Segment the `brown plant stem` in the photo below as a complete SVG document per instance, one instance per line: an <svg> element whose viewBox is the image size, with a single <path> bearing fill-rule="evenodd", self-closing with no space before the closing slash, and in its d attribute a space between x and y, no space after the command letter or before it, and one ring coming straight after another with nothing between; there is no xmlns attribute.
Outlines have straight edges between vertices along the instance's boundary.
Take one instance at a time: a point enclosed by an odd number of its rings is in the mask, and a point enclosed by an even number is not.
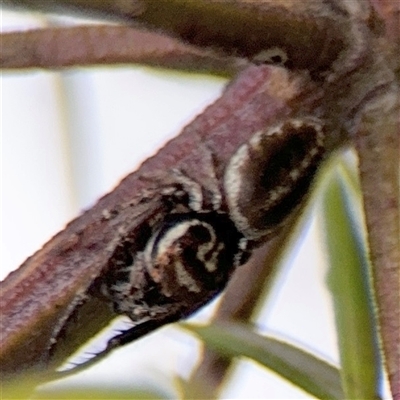
<svg viewBox="0 0 400 400"><path fill-rule="evenodd" d="M156 33L123 26L103 25L91 25L87 26L47 28L21 32L13 32L1 34L1 41L2 49L0 57L0 67L7 69L34 68L44 68L49 69L91 65L112 64L141 64L158 67L231 75L241 69L248 63L244 60L219 55L215 52L185 44L178 40Z"/></svg>
<svg viewBox="0 0 400 400"><path fill-rule="evenodd" d="M359 169L361 183L363 194L371 256L373 267L373 280L376 296L381 337L391 389L394 399L400 398L400 255L400 211L399 190L400 174L399 176L400 124L399 89L397 85L393 84L392 88L380 97L366 106L363 113L361 126L356 138L356 147L360 156Z"/></svg>
<svg viewBox="0 0 400 400"><path fill-rule="evenodd" d="M127 24L135 24L157 30L199 47L217 49L228 55L235 55L251 59L266 49L279 47L286 52L292 66L302 69L307 68L314 71L327 70L345 48L348 40L344 34L348 29L348 19L343 17L335 8L323 3L317 5L314 1L298 2L284 2L273 0L264 0L260 2L200 0L193 1L181 0L127 0L120 2L109 0L6 0L5 4L38 10L85 15L109 19Z"/></svg>

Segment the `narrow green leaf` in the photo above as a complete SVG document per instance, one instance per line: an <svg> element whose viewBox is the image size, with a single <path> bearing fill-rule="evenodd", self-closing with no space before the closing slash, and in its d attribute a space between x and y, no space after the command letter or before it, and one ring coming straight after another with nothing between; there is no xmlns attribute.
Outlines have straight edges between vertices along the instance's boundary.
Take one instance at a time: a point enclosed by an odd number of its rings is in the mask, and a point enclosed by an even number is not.
<svg viewBox="0 0 400 400"><path fill-rule="evenodd" d="M351 210L350 192L344 189L343 180L336 174L330 181L324 196L324 223L330 268L328 279L328 284L334 300L335 314L340 352L342 381L346 397L350 399L371 399L377 397L380 378L380 363L375 319L371 292L370 275L370 270L360 228L360 221L356 221L356 214L355 209Z"/></svg>
<svg viewBox="0 0 400 400"><path fill-rule="evenodd" d="M24 376L21 380L10 383L2 382L0 394L0 399L33 399L38 400L57 399L59 400L66 399L70 400L77 399L81 400L86 399L94 399L98 400L105 399L121 400L126 399L133 400L137 399L144 400L161 400L170 398L170 395L168 395L157 388L129 388L100 385L94 386L89 385L75 386L74 385L61 387L53 386L45 386L39 389L32 395L33 387L37 382L34 377Z"/></svg>
<svg viewBox="0 0 400 400"><path fill-rule="evenodd" d="M56 399L60 400L64 399L69 400L82 400L86 399L97 400L143 400L162 400L168 398L155 391L136 389L126 389L118 387L93 387L89 386L87 387L73 387L61 389L47 390L36 394L34 398L36 400L52 400Z"/></svg>
<svg viewBox="0 0 400 400"><path fill-rule="evenodd" d="M243 324L231 322L219 322L209 326L198 326L190 324L182 324L181 326L197 335L210 347L224 355L231 356L245 356L272 370L309 393L321 399L344 399L340 383L340 374L337 368L294 346L270 337L262 336L254 332L251 327Z"/></svg>

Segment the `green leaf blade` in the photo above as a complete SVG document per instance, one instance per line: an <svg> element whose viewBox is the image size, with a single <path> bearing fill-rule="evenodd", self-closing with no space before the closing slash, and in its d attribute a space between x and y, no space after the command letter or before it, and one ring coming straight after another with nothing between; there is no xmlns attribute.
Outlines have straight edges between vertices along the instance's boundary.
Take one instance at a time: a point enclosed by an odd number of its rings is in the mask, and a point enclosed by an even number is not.
<svg viewBox="0 0 400 400"><path fill-rule="evenodd" d="M248 357L280 375L307 392L320 399L343 399L344 395L340 383L340 374L338 369L300 349L271 337L262 336L252 331L250 327L242 324L230 322L219 322L209 326L197 326L189 324L183 324L182 326L199 336L209 347L227 356L241 356Z"/></svg>
<svg viewBox="0 0 400 400"><path fill-rule="evenodd" d="M378 397L380 379L380 361L370 280L370 271L365 248L358 225L351 211L349 193L344 191L343 181L336 175L330 182L324 197L324 223L330 268L328 279L328 285L333 297L341 363L342 382L346 397L352 399L372 399Z"/></svg>

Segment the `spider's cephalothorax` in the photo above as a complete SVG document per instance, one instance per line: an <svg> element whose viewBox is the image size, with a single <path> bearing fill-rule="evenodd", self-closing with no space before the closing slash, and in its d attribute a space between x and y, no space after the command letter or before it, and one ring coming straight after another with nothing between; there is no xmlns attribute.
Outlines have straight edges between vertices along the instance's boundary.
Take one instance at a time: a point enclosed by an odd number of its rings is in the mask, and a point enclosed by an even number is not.
<svg viewBox="0 0 400 400"><path fill-rule="evenodd" d="M227 214L213 211L205 212L172 213L166 216L163 221L156 225L142 248L134 254L131 254L130 265L123 265L121 258L120 271L113 270L113 278L103 290L112 300L117 312L129 315L133 321L142 321L151 318L162 318L168 315L184 316L189 314L221 291L225 286L234 269L248 260L247 241L237 229ZM126 251L120 249L118 254L126 258ZM118 265L118 260L114 258L114 265Z"/></svg>
<svg viewBox="0 0 400 400"><path fill-rule="evenodd" d="M112 306L116 313L128 316L135 325L112 338L105 349L80 367L99 360L115 348L133 341L162 326L190 315L208 302L223 290L235 269L249 259L252 250L269 240L285 223L306 197L316 172L324 157L324 127L322 121L313 117L303 117L283 121L273 126L257 132L246 142L242 144L228 160L220 160L217 154L206 154L204 165L195 165L201 179L193 178L193 169L178 168L148 176L144 175L140 178L149 182L148 189L138 193L138 197L114 210L102 214L112 225L120 218L125 218L124 223L117 231L115 241L109 243L109 254L104 272L93 282L88 292L88 298L92 295L100 297ZM59 337L68 323L64 322L54 334L55 338ZM74 318L73 312L68 318ZM209 174L202 174L206 169Z"/></svg>
<svg viewBox="0 0 400 400"><path fill-rule="evenodd" d="M279 229L298 206L308 191L318 167L324 156L324 135L322 122L315 118L289 119L275 126L255 133L249 141L241 146L226 165L223 181L212 186L222 188L217 191L196 182L179 170L174 170L161 180L168 187L162 186L145 201L146 207L154 206L152 216L122 238L109 261L109 267L102 281L101 290L112 303L116 313L128 315L135 323L134 327L115 338L114 343L122 343L133 340L163 324L188 316L210 300L224 288L236 267L246 262L252 249L268 240ZM215 201L205 202L203 194L208 192Z"/></svg>
<svg viewBox="0 0 400 400"><path fill-rule="evenodd" d="M144 252L144 259L147 270L153 281L159 284L162 293L167 297L172 297L179 300L191 295L219 289L224 285L234 268L243 263L246 258L244 252L246 248L246 241L238 231L227 215L214 212L208 213L198 213L176 214L169 215L148 243Z"/></svg>

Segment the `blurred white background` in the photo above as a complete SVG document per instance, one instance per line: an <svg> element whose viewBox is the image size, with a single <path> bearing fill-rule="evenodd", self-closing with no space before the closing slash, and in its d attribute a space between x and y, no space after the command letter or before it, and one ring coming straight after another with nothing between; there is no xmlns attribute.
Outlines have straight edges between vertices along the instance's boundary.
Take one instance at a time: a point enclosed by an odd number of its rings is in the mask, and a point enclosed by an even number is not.
<svg viewBox="0 0 400 400"><path fill-rule="evenodd" d="M154 153L208 104L218 97L225 84L225 80L199 75L157 71L138 67L101 67L67 70L60 72L25 71L15 73L3 72L1 81L2 161L2 228L1 275L2 279L49 239L83 209L89 207L102 195L113 188L126 174L136 169L143 160ZM308 223L300 242L288 256L270 300L262 312L258 322L265 330L304 346L332 362L338 362L332 306L324 282L326 270L316 218ZM109 386L164 385L167 391L174 375L188 377L196 359L197 342L171 325L133 344L120 349L102 363L74 378L76 382L100 382ZM306 399L311 397L250 361L240 361L223 393L223 398L268 399ZM3 11L2 20L3 30L24 29L42 24L44 20L37 17ZM101 350L104 344L96 340L91 350ZM112 336L114 331L110 330L105 335Z"/></svg>

